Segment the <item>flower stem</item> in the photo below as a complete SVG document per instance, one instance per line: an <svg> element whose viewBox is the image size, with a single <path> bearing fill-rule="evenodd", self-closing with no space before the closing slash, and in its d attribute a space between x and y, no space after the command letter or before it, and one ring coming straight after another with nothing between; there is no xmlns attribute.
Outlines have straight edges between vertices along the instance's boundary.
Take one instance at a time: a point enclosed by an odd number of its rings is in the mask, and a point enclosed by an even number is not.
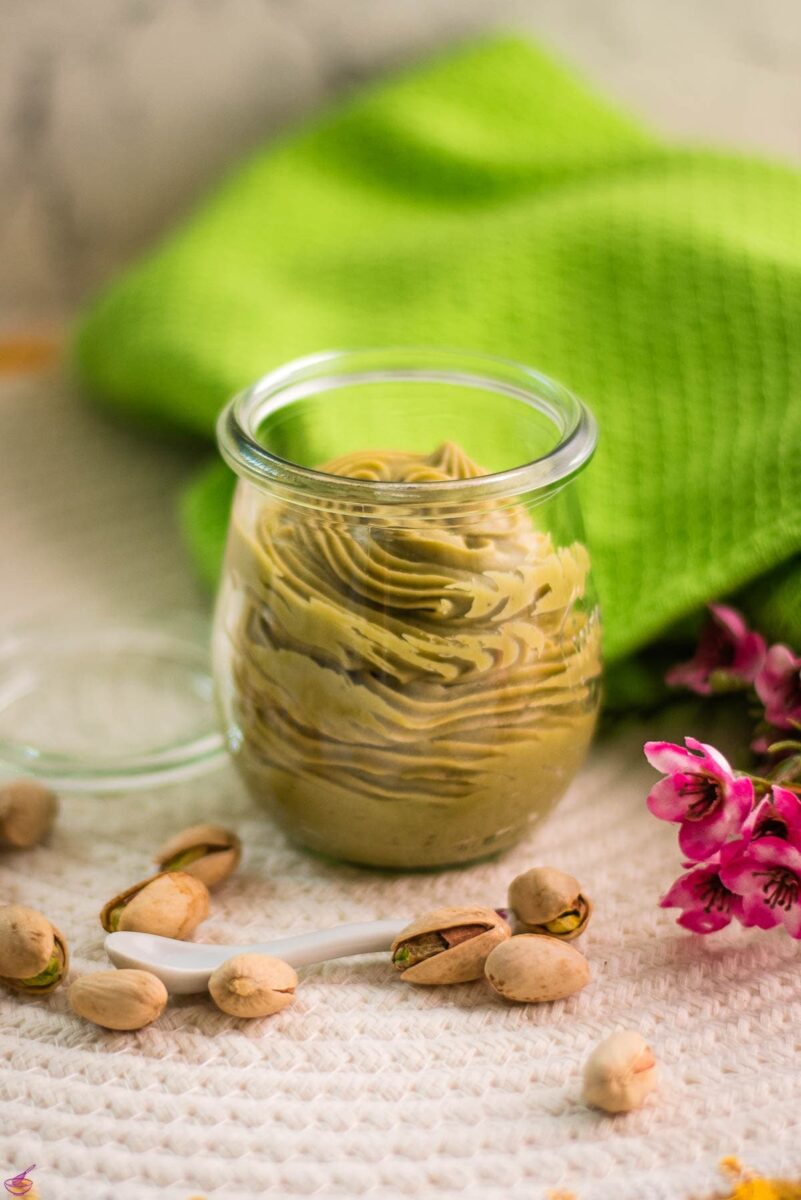
<svg viewBox="0 0 801 1200"><path fill-rule="evenodd" d="M765 793L771 789L775 783L784 788L801 796L801 784L797 783L787 783L769 779L749 772L742 772L743 775L751 779L761 793Z"/></svg>
<svg viewBox="0 0 801 1200"><path fill-rule="evenodd" d="M801 742L789 739L787 740L775 742L768 746L768 753L771 754L781 752L786 750L797 751L801 751Z"/></svg>

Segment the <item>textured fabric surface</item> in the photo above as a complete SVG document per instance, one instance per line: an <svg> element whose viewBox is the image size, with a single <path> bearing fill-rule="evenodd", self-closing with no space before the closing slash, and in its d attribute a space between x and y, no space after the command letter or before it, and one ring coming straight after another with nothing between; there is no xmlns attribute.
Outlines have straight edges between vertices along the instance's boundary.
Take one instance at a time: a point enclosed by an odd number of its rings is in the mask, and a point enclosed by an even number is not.
<svg viewBox="0 0 801 1200"><path fill-rule="evenodd" d="M56 919L74 946L73 976L105 964L96 910L121 885L146 873L154 842L189 820L223 817L243 833L247 848L243 871L214 897L212 918L198 932L202 941L250 940L351 919L405 915L450 902L502 902L509 878L532 863L547 862L577 872L597 905L596 917L582 945L592 964L594 982L579 996L552 1006L508 1007L476 983L439 991L402 985L381 955L304 970L295 1006L272 1019L239 1025L201 1001L178 999L157 1024L137 1034L103 1033L69 1015L63 989L49 1002L0 999L0 1162L8 1174L34 1162L43 1200L153 1200L202 1194L253 1200L259 1196L467 1197L471 1200L545 1200L548 1188L567 1187L581 1200L681 1200L714 1192L719 1158L732 1152L767 1172L801 1173L801 1081L790 1054L799 1018L796 945L784 936L742 932L701 940L682 932L655 905L656 891L669 881L675 855L672 832L645 814L641 798L652 777L636 760L642 730L630 729L598 748L591 767L538 839L497 861L458 872L402 877L327 865L294 850L253 811L228 773L141 801L69 800L51 846L0 860L0 889L5 898L36 904ZM641 1112L615 1120L586 1110L579 1097L582 1062L598 1039L617 1028L638 1028L653 1044L663 1075L660 1091Z"/></svg>
<svg viewBox="0 0 801 1200"><path fill-rule="evenodd" d="M747 158L668 147L602 102L526 42L502 39L469 47L359 96L310 129L267 149L235 174L178 235L102 297L82 327L76 352L84 378L103 403L140 420L210 434L216 411L232 391L289 357L340 344L456 343L527 361L574 387L595 409L603 431L600 452L582 483L589 536L605 615L606 654L612 662L636 650L710 597L732 592L795 556L801 544L801 491L796 487L801 398L801 174ZM185 506L190 542L208 576L218 561L225 486L220 476L202 481ZM768 604L762 587L753 600L777 629L801 635L792 583Z"/></svg>
<svg viewBox="0 0 801 1200"><path fill-rule="evenodd" d="M405 877L326 865L292 849L252 807L229 771L151 795L64 801L51 844L25 854L0 854L0 901L36 904L61 926L73 946L73 975L107 966L96 911L110 896L148 871L152 849L166 835L194 820L221 819L237 828L247 844L242 870L214 899L212 916L197 934L202 941L247 940L356 918L404 915L461 899L501 902L510 877L535 862L565 867L579 876L597 906L584 946L595 978L582 995L551 1007L507 1008L474 984L439 993L411 989L400 983L380 956L307 970L295 1006L275 1019L240 1025L191 998L175 1002L157 1024L136 1035L104 1033L69 1015L63 989L47 1001L21 1001L0 990L0 1180L35 1162L40 1200L188 1200L191 1195L243 1200L313 1196L389 1200L545 1200L550 1188L567 1188L580 1200L705 1200L718 1190L717 1160L732 1153L763 1172L801 1176L801 1081L795 1059L801 1005L797 946L784 936L739 930L702 941L682 932L654 903L678 867L673 830L646 815L643 798L654 777L639 755L644 737L677 737L688 730L727 746L691 709L620 730L595 746L589 764L548 825L504 859L457 872ZM82 406L57 378L50 376L0 389L0 526L7 571L0 594L3 625L34 616L52 621L191 605L193 594L166 511L192 457L176 449L151 447ZM651 1039L664 1076L658 1093L641 1112L615 1120L587 1111L578 1101L582 1061L599 1038L627 1026Z"/></svg>

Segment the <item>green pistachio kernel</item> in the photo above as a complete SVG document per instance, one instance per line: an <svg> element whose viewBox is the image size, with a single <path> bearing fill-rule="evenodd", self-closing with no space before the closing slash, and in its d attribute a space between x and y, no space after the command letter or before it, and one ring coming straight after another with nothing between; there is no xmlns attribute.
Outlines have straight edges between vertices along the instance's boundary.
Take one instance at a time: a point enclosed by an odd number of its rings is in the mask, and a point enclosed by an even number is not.
<svg viewBox="0 0 801 1200"><path fill-rule="evenodd" d="M192 847L179 853L162 864L162 870L167 871L180 871L190 864L206 856L210 851L210 847L203 845Z"/></svg>
<svg viewBox="0 0 801 1200"><path fill-rule="evenodd" d="M584 918L582 914L578 909L568 911L551 921L546 923L544 927L549 933L556 934L563 934L571 932L579 926Z"/></svg>
<svg viewBox="0 0 801 1200"><path fill-rule="evenodd" d="M393 956L393 964L399 968L412 966L436 955L448 948L448 942L438 931L431 931L409 939L398 946Z"/></svg>
<svg viewBox="0 0 801 1200"><path fill-rule="evenodd" d="M44 988L49 986L58 978L61 971L61 960L58 953L54 953L46 967L40 973L33 977L21 981L24 986L29 989Z"/></svg>
<svg viewBox="0 0 801 1200"><path fill-rule="evenodd" d="M120 904L110 911L108 915L108 924L112 932L118 932L123 910L125 906L124 904Z"/></svg>

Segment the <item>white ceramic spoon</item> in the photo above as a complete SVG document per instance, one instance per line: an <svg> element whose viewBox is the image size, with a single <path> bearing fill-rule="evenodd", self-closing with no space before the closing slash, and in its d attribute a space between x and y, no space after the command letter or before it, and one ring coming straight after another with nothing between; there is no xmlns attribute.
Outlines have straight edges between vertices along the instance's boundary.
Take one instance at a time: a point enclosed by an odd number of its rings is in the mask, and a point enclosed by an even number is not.
<svg viewBox="0 0 801 1200"><path fill-rule="evenodd" d="M326 930L285 937L262 944L240 945L222 945L191 943L149 934L123 931L109 934L104 942L106 950L115 967L145 969L161 979L170 993L188 994L206 991L211 973L226 960L240 953L253 952L278 957L296 968L332 959L389 950L394 939L409 922L408 918L404 920L385 920L336 926Z"/></svg>

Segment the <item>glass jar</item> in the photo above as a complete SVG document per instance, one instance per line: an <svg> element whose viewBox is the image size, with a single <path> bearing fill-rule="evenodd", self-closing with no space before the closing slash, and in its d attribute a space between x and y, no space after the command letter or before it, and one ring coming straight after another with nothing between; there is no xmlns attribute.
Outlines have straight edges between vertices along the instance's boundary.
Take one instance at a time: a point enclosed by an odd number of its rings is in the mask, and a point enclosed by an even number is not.
<svg viewBox="0 0 801 1200"><path fill-rule="evenodd" d="M227 744L255 798L266 805L293 839L320 853L358 863L397 868L435 867L484 857L512 844L553 807L576 773L591 739L600 699L600 626L574 479L595 450L596 426L586 407L562 386L523 366L499 359L447 351L402 349L325 353L285 365L233 399L217 427L221 452L238 477L215 621L214 675Z"/></svg>

